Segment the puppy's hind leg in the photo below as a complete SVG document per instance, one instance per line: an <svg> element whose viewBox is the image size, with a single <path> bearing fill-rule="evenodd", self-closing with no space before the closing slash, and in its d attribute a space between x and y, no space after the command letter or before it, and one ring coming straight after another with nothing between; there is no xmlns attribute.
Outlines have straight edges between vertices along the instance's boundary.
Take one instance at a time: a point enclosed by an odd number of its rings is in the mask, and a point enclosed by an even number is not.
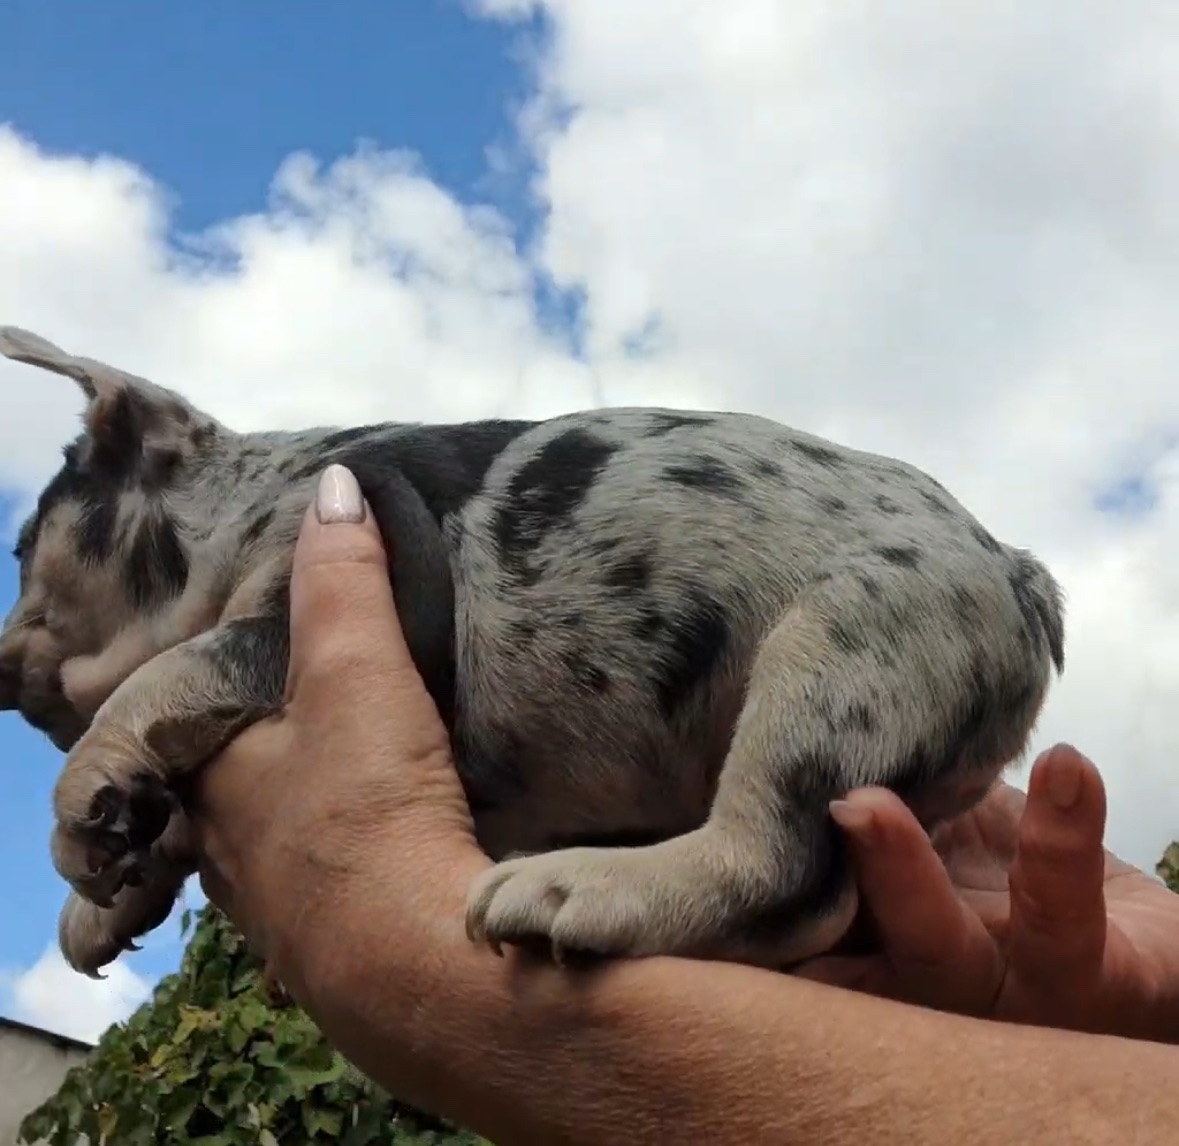
<svg viewBox="0 0 1179 1146"><path fill-rule="evenodd" d="M751 671L746 697L707 821L699 829L660 844L636 849L575 849L505 861L478 879L468 900L468 931L494 944L548 939L558 955L566 949L616 955L674 954L782 967L827 950L843 936L854 916L857 900L843 840L829 815L829 802L857 786L882 783L919 796L931 783L942 788L946 811L957 810L943 792L958 789L961 802L976 799L1007 760L1020 751L1046 687L1047 671L1034 656L1020 656L996 637L987 642L955 632L929 584L892 585L890 601L878 602L851 576L807 590L765 638Z"/></svg>
<svg viewBox="0 0 1179 1146"><path fill-rule="evenodd" d="M699 829L654 845L634 848L578 848L506 860L479 878L468 900L468 932L491 943L550 941L558 958L566 950L630 956L665 954L724 959L777 966L792 957L833 945L848 926L857 905L840 840L827 805L844 787L838 765L840 745L821 715L839 687L831 682L826 633L796 608L768 635L752 668L747 694L708 819Z"/></svg>

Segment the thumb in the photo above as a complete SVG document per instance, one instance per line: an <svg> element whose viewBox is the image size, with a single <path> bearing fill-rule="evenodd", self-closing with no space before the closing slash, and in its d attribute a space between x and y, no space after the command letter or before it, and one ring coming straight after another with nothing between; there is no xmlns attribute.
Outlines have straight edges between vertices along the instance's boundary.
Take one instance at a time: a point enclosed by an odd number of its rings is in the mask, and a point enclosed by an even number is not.
<svg viewBox="0 0 1179 1146"><path fill-rule="evenodd" d="M353 473L341 465L329 465L321 476L313 503L308 508L294 552L290 586L291 643L287 688L288 700L298 697L300 708L352 712L366 688L379 688L381 704L421 706L423 715L434 708L410 654L396 608L388 571L388 554L372 512Z"/></svg>
<svg viewBox="0 0 1179 1146"><path fill-rule="evenodd" d="M1061 744L1038 757L1029 779L1028 797L1020 827L1016 857L1010 873L1012 971L1061 997L1074 995L1096 980L1102 966L1106 937L1103 840L1106 811L1105 790L1098 770L1074 749Z"/></svg>

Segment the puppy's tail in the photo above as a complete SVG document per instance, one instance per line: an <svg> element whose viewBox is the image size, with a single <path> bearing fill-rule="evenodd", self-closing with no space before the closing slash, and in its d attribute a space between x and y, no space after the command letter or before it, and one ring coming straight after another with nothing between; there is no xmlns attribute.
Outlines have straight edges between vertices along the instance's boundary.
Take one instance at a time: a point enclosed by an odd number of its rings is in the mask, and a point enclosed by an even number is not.
<svg viewBox="0 0 1179 1146"><path fill-rule="evenodd" d="M1012 570L1010 580L1012 589L1032 639L1042 648L1045 642L1058 675L1063 673L1065 660L1064 647L1065 634L1064 597L1062 589L1043 563L1026 550L1011 549Z"/></svg>

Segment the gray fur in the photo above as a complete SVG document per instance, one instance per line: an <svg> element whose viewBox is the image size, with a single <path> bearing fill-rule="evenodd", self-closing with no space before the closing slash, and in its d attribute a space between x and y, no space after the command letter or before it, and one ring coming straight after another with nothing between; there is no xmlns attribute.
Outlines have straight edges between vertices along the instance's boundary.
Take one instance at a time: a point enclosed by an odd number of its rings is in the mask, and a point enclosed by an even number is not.
<svg viewBox="0 0 1179 1146"><path fill-rule="evenodd" d="M195 862L178 794L184 777L281 700L287 657L286 590L294 541L317 475L332 461L352 467L392 548L390 570L411 651L448 723L481 843L498 864L471 889L468 932L495 945L541 939L554 950L627 955L674 953L781 966L830 947L846 930L857 904L841 839L828 815L828 802L865 783L893 786L929 825L969 807L1025 747L1055 669L1063 670L1063 611L1058 585L1033 556L998 542L937 482L911 465L848 449L752 415L641 409L597 410L542 421L236 434L164 389L10 329L0 333L0 352L77 378L91 400L85 432L22 535L22 594L0 635L0 707L17 707L69 753L55 796L54 863L75 890L62 921L62 948L74 966L92 973L152 925ZM66 584L82 576L91 591L71 595Z"/></svg>

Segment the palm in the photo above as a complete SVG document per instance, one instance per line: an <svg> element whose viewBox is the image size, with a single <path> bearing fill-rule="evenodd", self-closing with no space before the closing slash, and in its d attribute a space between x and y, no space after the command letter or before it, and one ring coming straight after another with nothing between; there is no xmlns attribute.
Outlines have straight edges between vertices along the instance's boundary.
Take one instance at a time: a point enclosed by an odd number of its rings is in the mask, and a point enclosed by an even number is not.
<svg viewBox="0 0 1179 1146"><path fill-rule="evenodd" d="M1018 958L1013 930L1013 886L1019 892L1018 850L1020 822L1027 798L1015 789L1000 783L975 809L938 829L931 838L959 897L963 923L952 921L966 937L953 955L952 989L947 996L944 973L933 987L934 976L901 971L887 953L819 958L799 971L807 976L874 993L1004 1019L1175 1041L1179 1034L1179 896L1107 851L1103 852L1104 927L1094 940L1092 918L1084 929L1086 952L1068 951L1068 935L1061 942L1061 961L1070 960L1067 974L1057 974L1051 960Z"/></svg>
<svg viewBox="0 0 1179 1146"><path fill-rule="evenodd" d="M1106 925L1104 953L1089 997L1040 1001L1046 984L1025 982L1020 975L1006 974L995 1002L995 1018L1032 1018L1040 1011L1072 1006L1077 1025L1090 1029L1117 1029L1124 1034L1174 1033L1179 1024L1179 896L1107 851L1103 852ZM1011 905L1010 875L1016 858L1019 819L1027 798L1011 786L999 785L977 808L935 832L933 842L965 904L976 913L1002 957L1007 953L1010 935ZM1132 1030L1126 1030L1126 1019L1133 1015Z"/></svg>

